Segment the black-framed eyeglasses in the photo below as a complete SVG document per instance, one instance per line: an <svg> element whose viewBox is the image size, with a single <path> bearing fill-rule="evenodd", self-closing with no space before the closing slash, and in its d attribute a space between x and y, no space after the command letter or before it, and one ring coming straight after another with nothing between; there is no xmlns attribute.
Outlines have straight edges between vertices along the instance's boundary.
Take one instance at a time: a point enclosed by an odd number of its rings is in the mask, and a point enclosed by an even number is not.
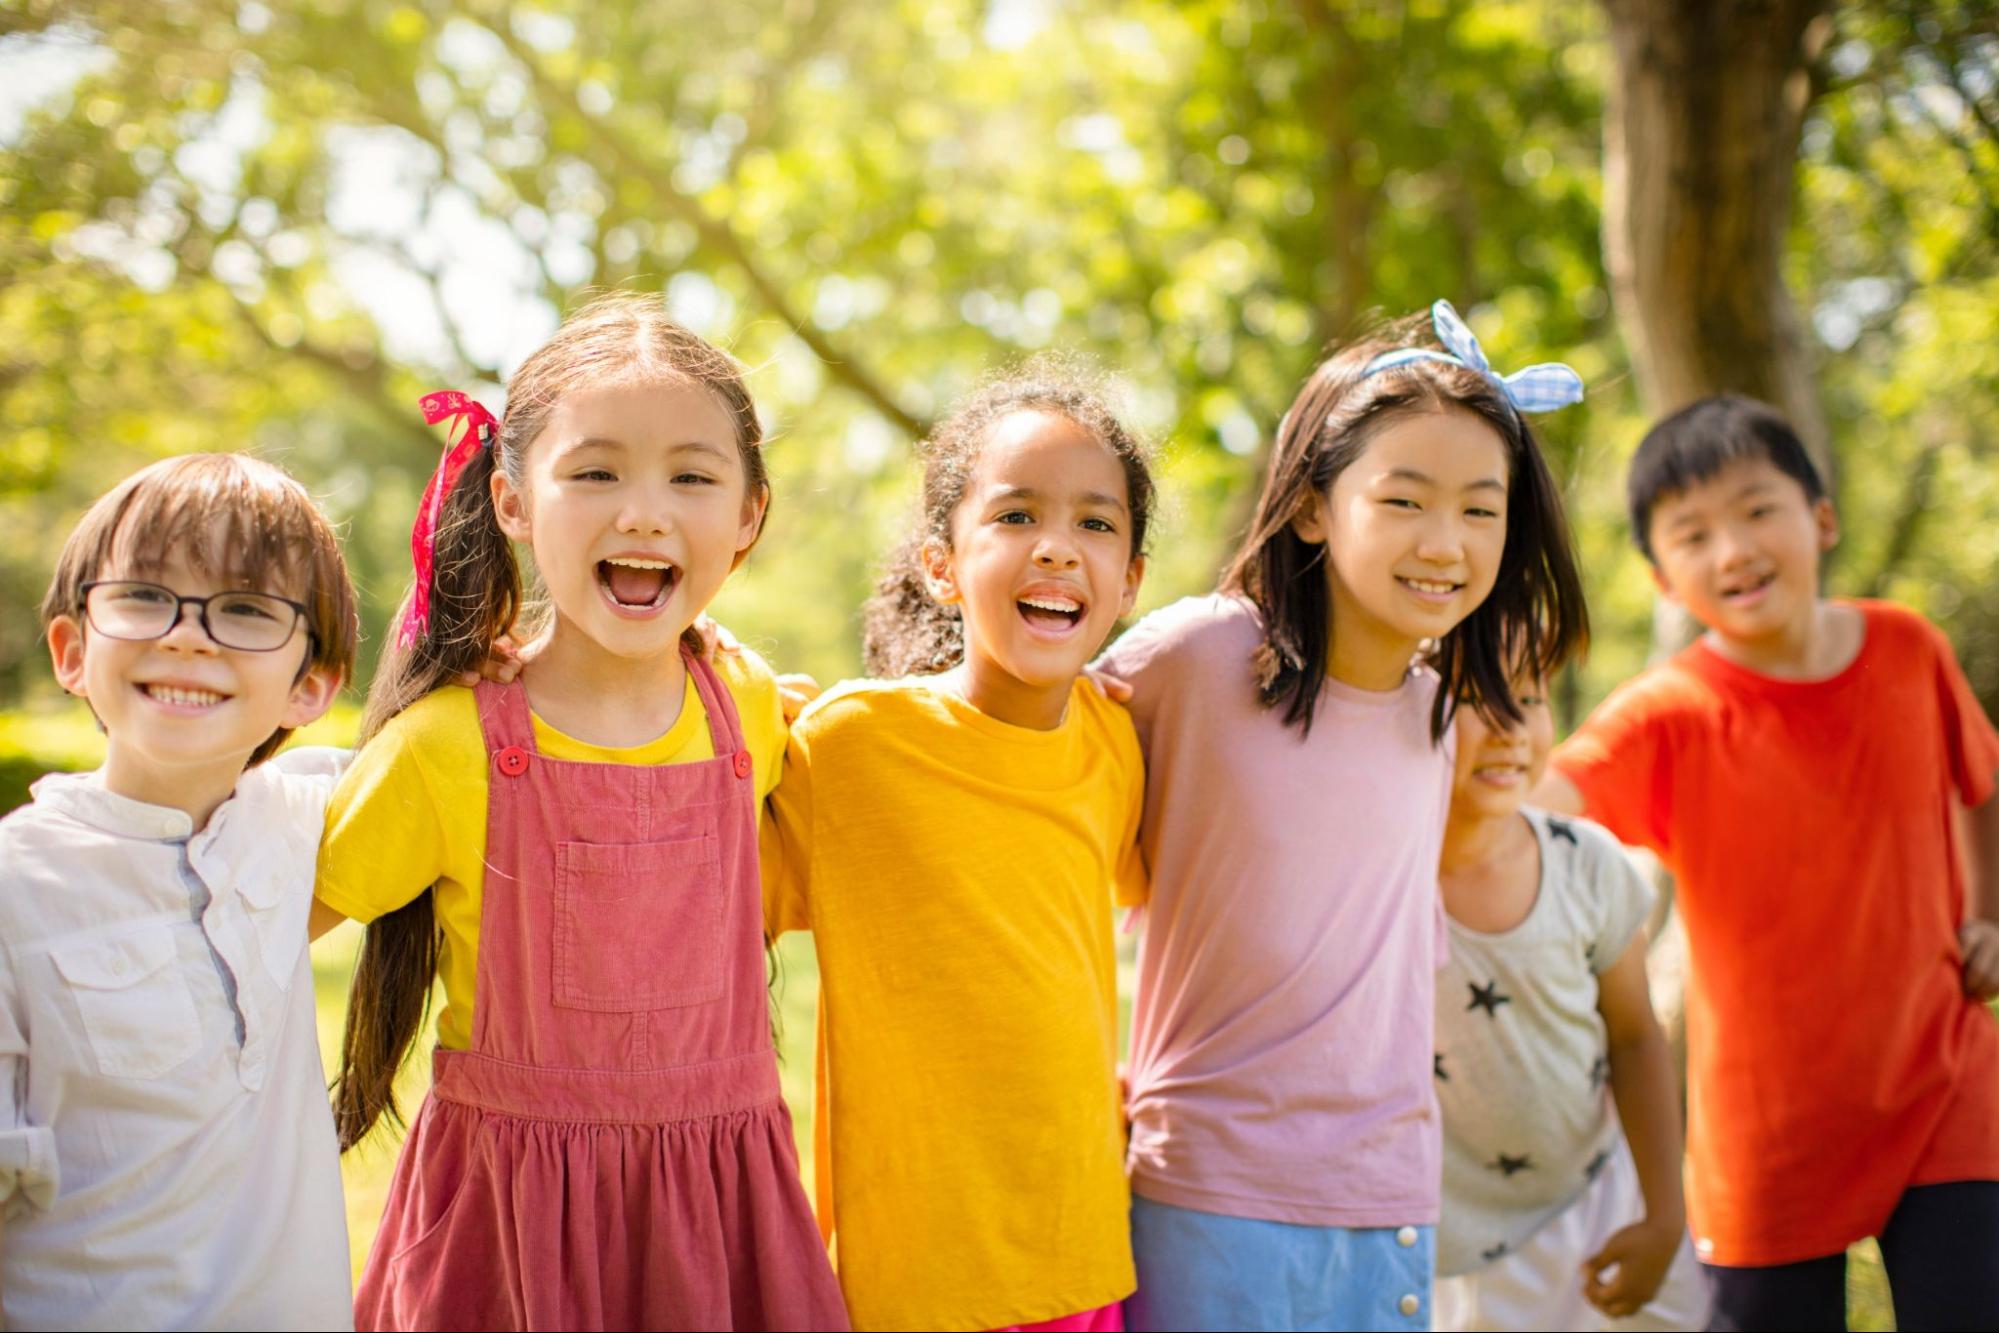
<svg viewBox="0 0 1999 1333"><path fill-rule="evenodd" d="M205 633L219 646L243 651L266 652L284 647L309 611L303 603L269 594L243 591L219 593L201 597L183 596L159 584L130 580L109 580L83 583L84 613L90 628L107 637L130 641L148 641L164 637L180 622L184 608L192 606Z"/></svg>

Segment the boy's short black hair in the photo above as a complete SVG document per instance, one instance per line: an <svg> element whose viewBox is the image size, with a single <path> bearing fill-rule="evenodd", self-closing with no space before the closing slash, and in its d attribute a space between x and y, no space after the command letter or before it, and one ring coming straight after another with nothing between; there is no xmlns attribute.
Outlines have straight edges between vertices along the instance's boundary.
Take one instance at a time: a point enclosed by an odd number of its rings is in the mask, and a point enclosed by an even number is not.
<svg viewBox="0 0 1999 1333"><path fill-rule="evenodd" d="M1658 422L1641 441L1627 474L1627 498L1633 541L1649 561L1657 562L1650 543L1649 521L1658 503L1718 474L1728 463L1747 458L1762 458L1796 481L1814 504L1826 494L1823 482L1803 443L1789 422L1771 406L1742 395L1724 394L1701 399Z"/></svg>

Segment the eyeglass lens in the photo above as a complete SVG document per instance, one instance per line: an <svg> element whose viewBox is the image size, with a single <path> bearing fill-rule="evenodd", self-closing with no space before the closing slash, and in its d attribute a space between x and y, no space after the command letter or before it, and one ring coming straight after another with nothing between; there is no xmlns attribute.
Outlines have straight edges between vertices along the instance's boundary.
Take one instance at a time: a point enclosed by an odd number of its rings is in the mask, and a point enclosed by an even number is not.
<svg viewBox="0 0 1999 1333"><path fill-rule="evenodd" d="M97 583L87 593L86 610L91 626L106 636L131 640L150 640L168 635L179 618L184 600L162 586L134 581ZM229 592L208 597L201 609L205 630L219 645L249 651L267 651L280 647L291 638L297 619L296 609L283 599L251 592Z"/></svg>

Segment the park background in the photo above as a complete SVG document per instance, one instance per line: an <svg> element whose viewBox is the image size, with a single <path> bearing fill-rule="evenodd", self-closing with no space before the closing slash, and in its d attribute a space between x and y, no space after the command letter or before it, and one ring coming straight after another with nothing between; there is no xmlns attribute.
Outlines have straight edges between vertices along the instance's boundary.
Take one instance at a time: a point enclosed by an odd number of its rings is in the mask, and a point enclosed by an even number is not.
<svg viewBox="0 0 1999 1333"><path fill-rule="evenodd" d="M1946 627L1988 712L1999 708L1999 8L1990 0L1407 0L744 0L100 0L0 0L0 697L0 810L44 770L93 764L99 745L87 715L54 690L33 614L60 541L89 499L149 459L197 449L251 449L294 470L342 524L364 605L363 681L409 576L408 520L443 441L414 410L421 392L461 387L500 407L504 376L591 290L660 290L677 317L742 358L767 425L775 501L766 538L714 609L779 667L833 680L858 670L856 609L904 522L914 441L979 374L1044 348L1082 351L1123 376L1134 416L1161 445L1166 498L1141 609L1207 588L1247 514L1265 448L1290 395L1325 347L1377 319L1453 299L1501 368L1563 358L1592 386L1585 404L1536 421L1569 499L1596 629L1594 649L1554 690L1566 726L1672 636L1622 522L1622 466L1649 419L1702 393L1739 389L1783 406L1828 465L1845 532L1826 569L1832 591L1909 601ZM785 1075L806 1148L814 972L807 940L781 951ZM378 1139L348 1159L357 1266L374 1227L394 1143ZM324 1034L334 1040L354 941L350 927L317 948ZM1886 1327L1877 1269L1855 1266L1857 1325ZM313 736L352 737L352 698Z"/></svg>

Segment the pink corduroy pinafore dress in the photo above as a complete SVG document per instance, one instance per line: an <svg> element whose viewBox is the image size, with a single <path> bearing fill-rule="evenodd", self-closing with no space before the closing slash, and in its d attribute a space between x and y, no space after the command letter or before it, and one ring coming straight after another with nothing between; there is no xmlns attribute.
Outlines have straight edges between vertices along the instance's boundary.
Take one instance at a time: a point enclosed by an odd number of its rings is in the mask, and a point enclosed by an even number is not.
<svg viewBox="0 0 1999 1333"><path fill-rule="evenodd" d="M536 752L526 695L520 685L481 684L476 691L489 764L488 836L470 1049L434 1053L434 1080L397 1165L383 1220L357 1291L356 1324L364 1329L847 1329L844 1305L800 1182L789 1113L780 1093L765 985L755 782L732 699L708 663L688 657L717 757L659 767L550 760Z"/></svg>

